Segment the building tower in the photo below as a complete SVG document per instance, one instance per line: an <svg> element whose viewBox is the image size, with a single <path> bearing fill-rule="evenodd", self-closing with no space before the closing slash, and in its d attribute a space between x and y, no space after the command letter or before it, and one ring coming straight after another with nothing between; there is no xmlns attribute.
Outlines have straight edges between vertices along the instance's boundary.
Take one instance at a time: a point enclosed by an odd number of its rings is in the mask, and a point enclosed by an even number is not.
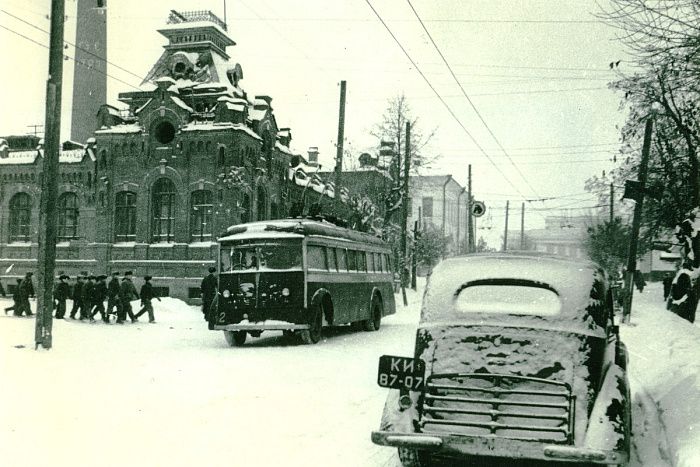
<svg viewBox="0 0 700 467"><path fill-rule="evenodd" d="M97 113L101 105L107 101L106 82L106 62L107 54L106 31L106 6L107 0L77 0L77 12L76 43L73 90L73 99L71 123L71 140L84 144L88 138L92 137L96 127Z"/></svg>

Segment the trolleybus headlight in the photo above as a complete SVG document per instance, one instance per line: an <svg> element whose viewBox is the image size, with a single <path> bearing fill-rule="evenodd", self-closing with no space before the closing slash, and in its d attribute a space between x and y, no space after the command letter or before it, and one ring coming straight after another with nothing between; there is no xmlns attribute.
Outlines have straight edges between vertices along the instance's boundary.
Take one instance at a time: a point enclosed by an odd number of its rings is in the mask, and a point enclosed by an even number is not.
<svg viewBox="0 0 700 467"><path fill-rule="evenodd" d="M411 397L408 395L404 395L399 398L399 408L402 412L403 411L411 407L412 403Z"/></svg>
<svg viewBox="0 0 700 467"><path fill-rule="evenodd" d="M229 298L230 296L231 295L229 290L227 289L223 291L222 294L224 298Z"/></svg>
<svg viewBox="0 0 700 467"><path fill-rule="evenodd" d="M290 295L290 290L287 288L283 288L281 292L283 296L285 296L286 297Z"/></svg>

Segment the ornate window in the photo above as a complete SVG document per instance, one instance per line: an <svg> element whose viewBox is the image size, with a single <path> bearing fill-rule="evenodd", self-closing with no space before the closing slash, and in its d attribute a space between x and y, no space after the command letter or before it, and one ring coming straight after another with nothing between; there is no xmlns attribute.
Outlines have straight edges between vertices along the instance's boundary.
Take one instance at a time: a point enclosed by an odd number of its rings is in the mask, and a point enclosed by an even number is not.
<svg viewBox="0 0 700 467"><path fill-rule="evenodd" d="M30 241L31 201L30 196L26 193L16 193L11 199L9 205L10 215L9 238L9 242Z"/></svg>
<svg viewBox="0 0 700 467"><path fill-rule="evenodd" d="M116 194L115 205L115 241L120 242L135 241L136 225L136 193L127 191L121 191Z"/></svg>
<svg viewBox="0 0 700 467"><path fill-rule="evenodd" d="M190 229L191 241L203 241L212 239L212 229L213 195L211 191L205 190L199 190L192 193L191 198Z"/></svg>
<svg viewBox="0 0 700 467"><path fill-rule="evenodd" d="M172 181L166 178L161 178L154 184L153 191L153 242L170 242L174 240L175 197L176 193L175 187Z"/></svg>
<svg viewBox="0 0 700 467"><path fill-rule="evenodd" d="M71 192L67 192L62 194L58 199L57 206L57 240L61 241L78 238L77 232L78 230L78 219L79 213L77 195Z"/></svg>

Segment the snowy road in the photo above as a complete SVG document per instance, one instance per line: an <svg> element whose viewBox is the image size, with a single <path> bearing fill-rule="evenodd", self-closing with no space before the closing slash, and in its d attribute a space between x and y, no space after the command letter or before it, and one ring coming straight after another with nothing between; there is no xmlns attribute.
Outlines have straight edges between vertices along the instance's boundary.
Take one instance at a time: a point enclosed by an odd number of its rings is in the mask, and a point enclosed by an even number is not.
<svg viewBox="0 0 700 467"><path fill-rule="evenodd" d="M411 355L420 295L411 293L409 308L399 307L397 314L384 320L378 333L332 330L318 346L292 345L275 332L247 342L243 348L228 348L221 333L208 331L198 309L170 299L155 303L157 324L106 325L63 320L54 323L54 348L49 351L33 351L34 320L0 316L0 372L2 376L0 406L0 451L3 465L15 467L53 466L164 466L171 467L203 465L260 466L398 466L395 450L372 445L369 432L378 426L386 392L375 384L377 359L382 354ZM665 312L656 284L635 298L632 326L624 326L621 333L631 353L630 376L634 402L634 449L632 467L694 466L698 462L700 415L699 379L700 329Z"/></svg>

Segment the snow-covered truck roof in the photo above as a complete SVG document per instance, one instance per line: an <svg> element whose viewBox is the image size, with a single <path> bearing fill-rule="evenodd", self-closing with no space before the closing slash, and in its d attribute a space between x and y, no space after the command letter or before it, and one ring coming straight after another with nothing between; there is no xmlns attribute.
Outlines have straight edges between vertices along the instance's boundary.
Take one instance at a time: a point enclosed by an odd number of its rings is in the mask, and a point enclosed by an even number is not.
<svg viewBox="0 0 700 467"><path fill-rule="evenodd" d="M601 270L591 261L575 261L543 255L518 253L491 253L455 257L443 260L433 269L423 300L421 315L421 326L439 325L443 323L466 325L490 325L508 327L546 328L601 337L605 336L604 323L594 318L593 313L602 313L606 298L605 279ZM536 299L531 302L532 312L522 313L492 313L494 304L489 302L481 313L477 305L471 304L469 312L464 313L460 306L460 295L466 290L477 286L494 286L489 290L504 294L515 293L520 294L502 302L528 301L527 294L521 294L527 289L538 289L555 297L557 310L552 311L545 295L544 300Z"/></svg>
<svg viewBox="0 0 700 467"><path fill-rule="evenodd" d="M226 234L217 240L221 242L259 238L286 238L310 236L317 236L337 238L378 246L387 247L386 243L381 239L372 235L338 226L330 222L318 220L289 218L285 219L262 221L234 225L227 228Z"/></svg>

